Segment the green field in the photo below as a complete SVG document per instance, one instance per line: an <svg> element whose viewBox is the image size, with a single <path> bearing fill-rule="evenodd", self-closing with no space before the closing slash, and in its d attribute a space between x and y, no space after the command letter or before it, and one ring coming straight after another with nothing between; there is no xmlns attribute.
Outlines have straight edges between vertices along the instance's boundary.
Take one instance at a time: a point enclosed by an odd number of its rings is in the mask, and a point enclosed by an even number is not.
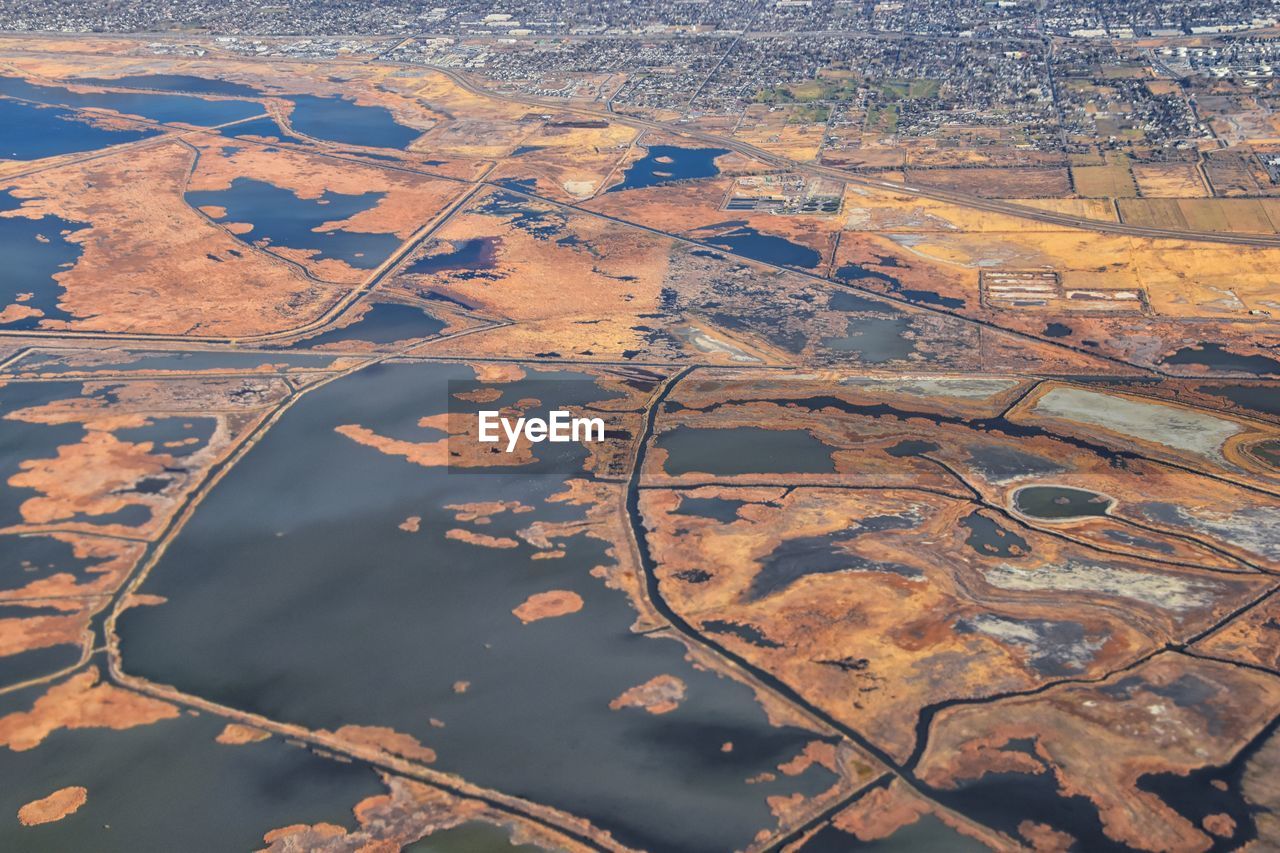
<svg viewBox="0 0 1280 853"><path fill-rule="evenodd" d="M848 99L856 90L856 83L851 80L836 81L832 80L815 79L798 84L766 88L757 92L754 99L758 103L775 104L801 103L799 104Z"/></svg>
<svg viewBox="0 0 1280 853"><path fill-rule="evenodd" d="M868 110L866 118L866 130L870 132L891 133L896 132L898 121L898 108L895 103L883 106L873 107Z"/></svg>

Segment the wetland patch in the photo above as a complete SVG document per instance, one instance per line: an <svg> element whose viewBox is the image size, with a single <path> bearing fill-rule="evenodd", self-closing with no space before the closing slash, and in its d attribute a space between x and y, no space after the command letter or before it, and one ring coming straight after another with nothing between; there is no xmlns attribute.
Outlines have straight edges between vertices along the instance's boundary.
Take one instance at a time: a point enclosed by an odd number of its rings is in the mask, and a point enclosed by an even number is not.
<svg viewBox="0 0 1280 853"><path fill-rule="evenodd" d="M381 106L361 105L340 96L322 96L298 94L286 96L295 105L289 117L289 124L299 133L318 139L352 145L381 148L404 149L424 132L400 123L389 109Z"/></svg>
<svg viewBox="0 0 1280 853"><path fill-rule="evenodd" d="M0 98L0 160L31 161L65 154L96 150L114 145L133 142L155 135L161 131L153 129L108 128L92 125L80 114L65 108Z"/></svg>
<svg viewBox="0 0 1280 853"><path fill-rule="evenodd" d="M1220 343L1205 343L1199 345L1181 348L1168 357L1161 359L1159 363L1163 365L1193 365L1205 367L1215 371L1240 373L1280 375L1280 360L1263 355L1245 355L1229 351Z"/></svg>
<svg viewBox="0 0 1280 853"><path fill-rule="evenodd" d="M0 76L0 94L32 101L75 108L96 108L139 117L162 123L174 123L205 127L246 119L266 112L263 105L255 101L233 100L213 100L187 95L129 92L75 92L65 86L34 84L17 77Z"/></svg>
<svg viewBox="0 0 1280 853"><path fill-rule="evenodd" d="M118 626L128 671L270 717L331 729L347 724L386 726L414 736L438 755L435 766L481 784L559 807L593 820L627 845L666 850L717 850L749 844L758 830L775 825L765 797L818 793L835 780L824 768L749 786L745 780L795 756L815 735L799 729L771 726L749 687L692 666L679 642L632 634L635 613L624 595L591 575L592 567L609 563L608 543L576 534L556 538L561 559L543 560L519 532L535 523L580 522L584 507L548 499L565 487L565 476L530 477L523 469L485 468L482 476L415 464L352 441L334 429L353 422L400 441L434 440L439 431L419 427L419 419L448 409L448 380L468 380L472 372L458 365L396 364L371 368L318 389L300 400L207 498L142 587L169 603L125 611ZM686 687L678 707L659 716L638 708L609 709L618 695L663 675L676 676ZM481 547L447 533L468 526L447 507L515 501L533 511L496 513L477 532L516 543L514 547ZM581 611L524 625L511 611L547 589L571 592L583 601ZM555 405L581 405L608 394L589 382L572 382L580 393ZM497 386L511 401L538 395L522 381ZM266 490L280 498L269 502L247 499ZM587 451L575 444L572 454L580 466ZM410 515L421 519L409 529L400 526ZM545 416L545 404L528 412Z"/></svg>
<svg viewBox="0 0 1280 853"><path fill-rule="evenodd" d="M653 145L648 148L645 156L628 167L624 173L622 182L607 191L611 192L645 188L675 181L711 177L720 174L715 162L716 158L729 153L728 149L708 147L687 147L667 145Z"/></svg>
<svg viewBox="0 0 1280 853"><path fill-rule="evenodd" d="M187 203L197 208L223 208L225 214L215 218L224 223L245 223L253 227L237 235L242 239L268 247L284 247L311 252L316 260L332 259L341 261L357 269L373 269L385 260L401 243L394 234L354 232L325 226L340 222L376 206L386 194L374 191L357 194L346 194L325 190L318 198L301 198L292 191L252 178L236 177L228 188L219 190L188 191L185 196Z"/></svg>
<svg viewBox="0 0 1280 853"><path fill-rule="evenodd" d="M71 84L106 87L127 88L199 94L249 97L259 97L263 94L261 90L251 86L220 79L183 74L134 74L114 78L84 77L71 78L66 81Z"/></svg>
<svg viewBox="0 0 1280 853"><path fill-rule="evenodd" d="M803 429L771 430L758 427L716 428L701 429L682 425L660 433L655 445L668 453L664 467L667 474L674 476L697 472L717 476L798 472L803 473L836 473L831 448Z"/></svg>
<svg viewBox="0 0 1280 853"><path fill-rule="evenodd" d="M822 261L820 253L811 248L775 235L764 234L745 224L725 233L701 238L704 242L752 259L776 265L813 269Z"/></svg>
<svg viewBox="0 0 1280 853"><path fill-rule="evenodd" d="M855 529L834 531L830 533L786 539L771 553L761 561L761 567L753 579L747 595L749 600L758 600L786 589L800 579L806 576L839 572L875 572L892 574L916 580L924 575L919 569L896 562L872 560L852 552L845 547L862 531ZM904 521L897 526L910 528L914 522ZM899 517L887 516L893 520Z"/></svg>
<svg viewBox="0 0 1280 853"><path fill-rule="evenodd" d="M1065 520L1107 515L1114 502L1111 498L1092 491L1064 486L1048 485L1044 486L1023 486L1013 493L1013 508L1024 515L1043 520Z"/></svg>
<svg viewBox="0 0 1280 853"><path fill-rule="evenodd" d="M359 800L386 792L377 775L365 766L328 760L277 738L239 746L225 746L214 742L224 722L216 717L179 715L120 731L103 728L56 729L34 748L20 751L0 747L0 771L7 782L0 790L0 808L7 818L0 822L0 848L30 852L77 850L116 851L163 850L249 850L261 847L264 834L281 826L322 821L354 829L353 807ZM14 817L21 806L69 784L87 788L85 805L61 820L24 828ZM29 710L44 688L31 688L1 698L0 715Z"/></svg>
<svg viewBox="0 0 1280 853"><path fill-rule="evenodd" d="M86 226L52 215L47 215L34 219L18 216L0 217L0 256L5 260L6 272L0 279L0 307L12 304L20 306L22 315L0 325L10 329L38 329L42 320L72 320L72 316L59 306L59 300L65 292L55 276L75 265L81 256L82 247L68 238ZM10 194L0 190L0 204L15 201Z"/></svg>
<svg viewBox="0 0 1280 853"><path fill-rule="evenodd" d="M418 307L399 303L381 303L373 303L360 318L352 323L297 342L295 346L312 347L348 341L362 341L379 344L429 337L439 333L448 324Z"/></svg>
<svg viewBox="0 0 1280 853"><path fill-rule="evenodd" d="M855 354L862 363L877 364L903 360L915 352L915 343L904 335L911 327L910 319L905 316L889 317L869 317L849 318L847 322L847 333L842 336L823 337L822 344L825 348L834 352Z"/></svg>

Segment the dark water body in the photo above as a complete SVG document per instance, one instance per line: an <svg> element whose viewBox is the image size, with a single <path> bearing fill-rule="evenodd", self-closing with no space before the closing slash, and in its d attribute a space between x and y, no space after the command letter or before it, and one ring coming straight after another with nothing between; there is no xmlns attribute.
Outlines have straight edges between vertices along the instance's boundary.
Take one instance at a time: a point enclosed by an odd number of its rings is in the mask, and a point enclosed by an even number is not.
<svg viewBox="0 0 1280 853"><path fill-rule="evenodd" d="M55 458L58 446L77 443L86 433L79 424L47 424L31 423L4 417L17 410L44 405L57 400L79 397L80 383L68 382L10 383L0 387L0 527L22 522L19 507L24 501L37 495L36 490L8 485L8 480L21 470L20 463L25 460Z"/></svg>
<svg viewBox="0 0 1280 853"><path fill-rule="evenodd" d="M186 192L185 199L192 207L219 206L227 211L221 222L252 223L253 229L237 236L247 242L264 241L268 245L315 251L314 258L340 260L357 269L373 269L385 260L401 243L394 234L354 232L345 230L317 231L325 223L343 221L378 204L386 193L372 191L360 194L348 194L326 191L317 199L303 199L286 189L252 178L236 177L228 189Z"/></svg>
<svg viewBox="0 0 1280 853"><path fill-rule="evenodd" d="M1007 530L988 517L975 512L960 520L961 524L970 531L965 543L979 554L1007 558L1024 556L1031 550L1026 540L1011 531Z"/></svg>
<svg viewBox="0 0 1280 853"><path fill-rule="evenodd" d="M1105 835L1095 806L1083 795L1063 796L1058 792L1056 780L1052 773L1030 774L1007 772L986 774L979 779L963 781L956 790L931 789L932 796L939 802L1015 838L1019 837L1018 825L1027 819L1070 833L1079 841L1076 850L1107 853L1132 850L1127 846L1114 841Z"/></svg>
<svg viewBox="0 0 1280 853"><path fill-rule="evenodd" d="M252 97L259 97L263 94L261 90L251 86L224 80L183 74L140 74L123 76L115 78L79 77L67 80L69 84L124 88L130 88L199 94Z"/></svg>
<svg viewBox="0 0 1280 853"><path fill-rule="evenodd" d="M96 515L77 513L67 520L74 522L94 523L104 525L120 525L128 527L139 527L150 522L153 516L151 509L145 505L137 504L131 504L109 513Z"/></svg>
<svg viewBox="0 0 1280 853"><path fill-rule="evenodd" d="M762 648L782 648L782 644L776 642L770 639L757 626L724 620L713 620L705 620L700 626L701 630L708 633L735 636L752 645Z"/></svg>
<svg viewBox="0 0 1280 853"><path fill-rule="evenodd" d="M1015 647L1025 654L1031 667L1042 675L1055 678L1082 673L1093 659L1096 651L1106 643L1108 635L1089 634L1084 626L1078 622L1037 619L1014 619L988 613L956 619L955 626L956 634L997 633L1005 644Z"/></svg>
<svg viewBox="0 0 1280 853"><path fill-rule="evenodd" d="M170 479L162 477L148 477L140 480L135 483L131 489L131 491L143 494L157 494L163 491L172 482Z"/></svg>
<svg viewBox="0 0 1280 853"><path fill-rule="evenodd" d="M731 331L742 331L759 335L773 344L791 353L799 354L804 348L808 340L804 332L797 329L789 330L772 318L745 312L738 315L721 312L712 312L711 317L721 328Z"/></svg>
<svg viewBox="0 0 1280 853"><path fill-rule="evenodd" d="M272 116L265 116L249 121L220 128L218 132L223 136L231 138L257 137L302 145L309 143L301 138L285 132Z"/></svg>
<svg viewBox="0 0 1280 853"><path fill-rule="evenodd" d="M34 84L17 77L0 76L0 95L77 108L100 108L164 123L179 123L200 126L211 126L249 118L264 113L264 106L259 102L236 100L209 100L192 96L142 93L98 92L83 93L74 92L64 86Z"/></svg>
<svg viewBox="0 0 1280 853"><path fill-rule="evenodd" d="M213 436L218 422L214 417L185 416L151 418L146 425L114 431L114 435L121 441L140 443L151 442L156 453L167 453L180 459L205 447ZM166 447L165 445L179 442L181 446Z"/></svg>
<svg viewBox="0 0 1280 853"><path fill-rule="evenodd" d="M493 238L477 238L453 243L453 250L419 258L404 268L403 272L411 274L429 274L457 270L487 270L493 268L496 255L497 241Z"/></svg>
<svg viewBox="0 0 1280 853"><path fill-rule="evenodd" d="M830 296L827 307L831 310L847 312L863 312L888 315L889 316L901 316L901 312L890 303L845 291L839 291Z"/></svg>
<svg viewBox="0 0 1280 853"><path fill-rule="evenodd" d="M758 600L785 589L801 578L811 575L850 571L888 573L910 578L920 578L922 574L919 569L899 563L870 560L843 548L864 530L839 530L829 533L783 540L777 548L761 561L761 569L752 580L748 593L749 600ZM886 515L885 519L898 519L898 524L886 523L878 529L905 529L914 526L914 521Z"/></svg>
<svg viewBox="0 0 1280 853"><path fill-rule="evenodd" d="M75 664L81 656L81 649L79 645L72 643L36 649L8 655L0 656L0 687L12 685L59 671ZM39 615L28 608L3 608L0 612L0 619L29 618ZM64 614L47 614L48 615L68 615Z"/></svg>
<svg viewBox="0 0 1280 853"><path fill-rule="evenodd" d="M33 853L70 850L132 853L145 850L250 850L262 847L262 836L273 829L299 823L328 822L354 829L353 805L366 797L386 792L376 774L364 766L331 761L277 739L237 746L220 745L213 741L225 723L215 717L186 715L121 731L99 728L54 730L38 747L23 751L0 749L0 773L7 782L0 789L0 849ZM87 802L73 814L48 824L25 828L13 817L22 805L70 784L87 788ZM0 715L28 710L46 688L38 687L0 697Z"/></svg>
<svg viewBox="0 0 1280 853"><path fill-rule="evenodd" d="M381 344L432 336L440 332L448 324L417 307L398 303L374 303L359 320L344 327L331 330L297 342L294 346L311 347L354 340Z"/></svg>
<svg viewBox="0 0 1280 853"><path fill-rule="evenodd" d="M516 178L498 178L494 183L519 191L528 192L536 192L537 188L537 180L533 178L520 179Z"/></svg>
<svg viewBox="0 0 1280 853"><path fill-rule="evenodd" d="M29 161L66 154L95 150L113 145L137 141L158 134L159 130L108 129L94 126L79 119L80 115L68 109L0 98L0 159Z"/></svg>
<svg viewBox="0 0 1280 853"><path fill-rule="evenodd" d="M704 242L753 259L777 265L813 269L822 261L821 254L815 250L775 235L763 234L749 226L740 226L727 233L704 238Z"/></svg>
<svg viewBox="0 0 1280 853"><path fill-rule="evenodd" d="M891 418L904 423L914 418L922 418L936 425L955 425L976 433L997 432L1016 438L1046 437L1097 456L1117 468L1124 468L1129 460L1137 457L1131 452L1118 450L1070 435L1058 434L1040 426L1015 423L1002 416L987 418L970 418L934 412L910 410L883 403L856 403L831 395L814 395L809 397L768 401L781 405L800 407L813 412L824 412L828 409L869 418ZM892 456L920 455L938 449L931 442L907 439L885 450ZM748 399L726 399L701 407L687 407L669 400L666 405L669 411L686 410L707 412L757 401L761 398Z"/></svg>
<svg viewBox="0 0 1280 853"><path fill-rule="evenodd" d="M1158 362L1163 365L1198 365L1221 371L1257 374L1280 374L1280 360L1262 355L1243 355L1227 351L1222 344L1206 343L1198 347L1185 347Z"/></svg>
<svg viewBox="0 0 1280 853"><path fill-rule="evenodd" d="M681 180L710 177L720 174L714 161L718 157L728 153L728 149L707 147L695 148L666 145L655 145L648 148L646 156L632 164L624 173L622 183L610 188L609 192L643 188Z"/></svg>
<svg viewBox="0 0 1280 853"><path fill-rule="evenodd" d="M919 289L902 289L897 292L904 298L914 302L940 306L946 308L956 309L964 307L966 303L962 298L944 296L934 291Z"/></svg>
<svg viewBox="0 0 1280 853"><path fill-rule="evenodd" d="M877 364L904 359L916 350L914 342L903 335L911 328L910 318L903 316L887 317L849 318L847 335L836 337L823 337L822 345L835 352L857 354L862 363Z"/></svg>
<svg viewBox="0 0 1280 853"><path fill-rule="evenodd" d="M383 436L431 441L440 434L417 426L423 416L481 406L448 399L449 381L469 379L470 370L449 365L393 364L365 370L306 394L213 490L144 584L145 592L167 596L165 606L129 609L119 623L127 670L278 719L331 729L344 724L388 726L412 735L437 752L436 769L591 818L625 844L667 852L745 847L760 828L774 825L765 797L824 790L834 778L821 768L753 786L744 781L795 755L814 736L798 729L771 727L749 688L689 665L682 643L632 634L635 613L625 596L589 574L593 566L610 563L606 543L579 535L564 539L562 559L534 560L532 545L492 550L445 537L451 527L507 538L534 522L580 520L585 508L545 501L581 468L586 449L569 444L543 477L515 468L474 471L421 467L336 434L339 425L360 424ZM570 374L547 372L504 386L494 409L528 396L545 401L533 413L607 397L609 393ZM631 707L612 712L607 704L626 690L665 673L686 683L688 695L675 711L658 716ZM532 594L555 589L574 591L585 601L581 612L524 625L510 612ZM484 526L456 521L445 505L518 499L536 511L497 514ZM417 534L396 529L411 514L424 519Z"/></svg>
<svg viewBox="0 0 1280 853"><path fill-rule="evenodd" d="M842 281L849 282L868 279L881 281L896 287L899 282L898 278L876 270L870 269L862 265L854 263L845 263L835 271L835 277Z"/></svg>
<svg viewBox="0 0 1280 853"><path fill-rule="evenodd" d="M758 427L718 428L703 429L681 425L660 433L656 440L656 447L666 450L669 454L664 466L666 473L675 476L696 472L719 476L773 473L836 473L831 454L834 450L803 429L771 430Z"/></svg>
<svg viewBox="0 0 1280 853"><path fill-rule="evenodd" d="M73 545L48 536L38 535L17 536L4 534L0 539L0 585L14 588L60 573L68 573L83 577L93 568L107 561L110 558L79 558L75 556Z"/></svg>
<svg viewBox="0 0 1280 853"><path fill-rule="evenodd" d="M481 822L472 822L434 833L403 848L403 853L545 853L543 848L532 844L513 844L507 831L495 825Z"/></svg>
<svg viewBox="0 0 1280 853"><path fill-rule="evenodd" d="M529 201L519 196L503 192L497 192L475 208L476 213L507 219L512 226L519 229L537 240L548 240L562 234L567 221L567 215L558 209Z"/></svg>
<svg viewBox="0 0 1280 853"><path fill-rule="evenodd" d="M921 456L939 450L939 446L934 443L922 440L907 439L899 442L885 450L886 454L896 458L904 458L914 456Z"/></svg>
<svg viewBox="0 0 1280 853"><path fill-rule="evenodd" d="M1105 537L1120 544L1145 550L1171 555L1175 553L1175 549L1169 543L1134 534L1124 530L1109 529L1102 532Z"/></svg>
<svg viewBox="0 0 1280 853"><path fill-rule="evenodd" d="M34 352L23 357L9 371L17 373L34 372L49 374L106 372L215 371L238 371L253 370L262 366L283 364L289 367L324 369L333 363L335 356L298 354L203 351L180 352L158 351L121 351L119 361L106 361L90 365L75 365L76 354L72 353Z"/></svg>
<svg viewBox="0 0 1280 853"><path fill-rule="evenodd" d="M1091 491L1060 486L1027 486L1019 489L1014 493L1013 500L1015 509L1027 516L1044 519L1064 519L1106 515L1112 504L1111 500Z"/></svg>
<svg viewBox="0 0 1280 853"><path fill-rule="evenodd" d="M1253 445L1249 447L1249 451L1256 457L1266 463L1274 467L1280 467L1280 440L1267 440Z"/></svg>
<svg viewBox="0 0 1280 853"><path fill-rule="evenodd" d="M1057 338L1066 337L1072 334L1073 331L1071 327L1061 323L1056 322L1052 322L1047 324L1043 333L1046 337Z"/></svg>
<svg viewBox="0 0 1280 853"><path fill-rule="evenodd" d="M318 139L346 144L380 148L404 149L424 131L398 123L388 108L380 106L363 106L339 96L291 95L287 98L295 104L289 119L291 126L300 133Z"/></svg>
<svg viewBox="0 0 1280 853"><path fill-rule="evenodd" d="M42 320L69 320L74 318L59 307L58 302L64 291L54 276L75 264L82 252L81 246L68 240L68 235L86 226L51 215L47 215L37 219L18 217L0 218L0 258L4 259L5 271L0 277L0 306L14 303L20 294L30 293L34 296L21 304L43 311L43 316L26 318L3 324L6 329L36 329ZM0 190L0 203L15 209L18 205L10 193Z"/></svg>
<svg viewBox="0 0 1280 853"><path fill-rule="evenodd" d="M914 302L935 305L947 308L962 308L966 304L964 299L944 296L934 291L919 289L904 289L900 287L900 280L894 276L854 263L847 263L835 270L835 278L845 282L852 282L869 279L883 282L901 297ZM899 266L896 262L891 266Z"/></svg>
<svg viewBox="0 0 1280 853"><path fill-rule="evenodd" d="M1234 831L1227 837L1210 836L1213 844L1208 853L1224 853L1247 848L1248 843L1258 839L1256 816L1262 809L1248 801L1241 792L1241 783L1249 764L1262 746L1280 730L1280 720L1274 720L1226 765L1199 768L1185 775L1173 773L1151 773L1138 778L1136 787L1159 797L1179 814L1199 827L1207 816L1226 813L1235 823Z"/></svg>
<svg viewBox="0 0 1280 853"><path fill-rule="evenodd" d="M809 838L796 853L851 853L855 851L882 851L886 853L986 853L989 848L951 828L934 816L926 814L887 838L866 842L829 824Z"/></svg>
<svg viewBox="0 0 1280 853"><path fill-rule="evenodd" d="M967 448L970 464L987 478L997 482L1026 476L1043 476L1060 472L1066 469L1056 463L1044 457L1003 445L972 445Z"/></svg>
<svg viewBox="0 0 1280 853"><path fill-rule="evenodd" d="M1203 393L1225 398L1243 408L1265 415L1280 416L1280 386L1270 385L1200 385L1196 390Z"/></svg>
<svg viewBox="0 0 1280 853"><path fill-rule="evenodd" d="M709 518L722 523L731 523L738 520L738 509L748 504L748 501L719 498L707 498L691 497L686 495L681 498L676 514Z"/></svg>

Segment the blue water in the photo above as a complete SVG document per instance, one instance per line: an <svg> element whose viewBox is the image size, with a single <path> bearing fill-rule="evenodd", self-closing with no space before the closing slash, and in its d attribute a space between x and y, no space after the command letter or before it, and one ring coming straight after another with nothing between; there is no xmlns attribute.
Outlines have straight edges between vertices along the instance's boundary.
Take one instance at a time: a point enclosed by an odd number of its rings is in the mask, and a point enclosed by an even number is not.
<svg viewBox="0 0 1280 853"><path fill-rule="evenodd" d="M252 86L222 80L182 74L145 74L141 75L127 75L116 78L100 78L96 77L74 78L66 81L73 84L142 89L216 95L255 97L262 97L262 91Z"/></svg>
<svg viewBox="0 0 1280 853"><path fill-rule="evenodd" d="M1259 413L1280 416L1280 389L1273 385L1201 385L1196 390L1201 393L1209 394L1230 400L1238 406Z"/></svg>
<svg viewBox="0 0 1280 853"><path fill-rule="evenodd" d="M854 263L845 263L835 271L835 277L842 281L849 282L865 279L879 280L895 287L899 284L899 280L891 275Z"/></svg>
<svg viewBox="0 0 1280 853"><path fill-rule="evenodd" d="M837 352L857 354L862 363L878 364L907 358L916 349L913 341L903 335L911 329L910 319L904 316L850 318L847 322L847 332L844 336L823 337L822 342L827 349Z"/></svg>
<svg viewBox="0 0 1280 853"><path fill-rule="evenodd" d="M792 778L775 769L817 736L790 725L773 726L747 686L691 664L683 643L632 633L636 615L625 594L592 576L591 567L613 563L608 543L581 535L565 537L562 559L538 560L528 542L506 550L471 546L446 536L450 528L470 529L448 505L518 499L532 511L496 514L482 531L507 538L531 524L580 521L587 508L549 499L582 474L587 450L580 445L557 445L554 463L535 476L520 468L458 469L419 466L351 441L334 428L358 423L383 436L429 442L440 433L419 426L423 416L538 399L530 414L612 397L581 374L550 372L496 387L502 394L490 404L459 402L450 379L467 386L472 371L455 365L386 364L335 381L300 399L209 495L142 588L168 599L163 606L126 610L119 627L127 671L282 720L331 729L345 723L388 726L412 735L437 752L436 770L582 815L633 848L655 851L718 851L747 848L758 830L775 825L765 797L816 794L835 780L818 766ZM663 673L679 677L688 687L683 701L668 714L608 706L621 692ZM535 592L568 589L584 599L581 612L524 625L510 611ZM417 533L397 529L409 514L423 519ZM747 780L767 770L778 778L749 785ZM258 501L265 489L282 499Z"/></svg>
<svg viewBox="0 0 1280 853"><path fill-rule="evenodd" d="M493 268L496 251L496 240L492 238L476 238L455 243L453 250L421 257L405 268L403 272L413 274L428 274L456 270L480 270Z"/></svg>
<svg viewBox="0 0 1280 853"><path fill-rule="evenodd" d="M212 715L183 715L119 731L101 727L56 729L32 749L0 749L0 812L0 849L33 853L74 850L101 853L178 850L191 851L261 849L264 832L295 824L324 822L355 829L353 806L367 797L386 793L377 775L367 765L341 763L294 746L279 738L231 747L214 742L225 721ZM63 819L37 826L23 827L15 817L18 808L63 786L83 786L89 791L84 805ZM0 716L28 712L48 687L41 685L0 697Z"/></svg>
<svg viewBox="0 0 1280 853"><path fill-rule="evenodd" d="M248 137L259 137L298 144L308 144L305 140L284 132L275 120L269 116L263 116L257 119L221 128L218 132L224 136L233 138Z"/></svg>
<svg viewBox="0 0 1280 853"><path fill-rule="evenodd" d="M135 141L157 134L158 130L114 130L96 127L77 119L77 114L64 108L46 106L0 98L0 159L28 161L71 153L82 152Z"/></svg>
<svg viewBox="0 0 1280 853"><path fill-rule="evenodd" d="M51 215L36 219L29 219L20 217L0 218L0 257L4 262L4 269L0 273L0 307L16 302L19 294L30 293L34 296L21 304L42 310L44 317L33 317L2 325L8 329L35 329L42 319L65 320L73 319L57 305L63 289L53 276L75 264L81 253L81 247L69 241L63 233L77 230L84 226ZM0 209L12 209L19 206L8 192L0 191Z"/></svg>
<svg viewBox="0 0 1280 853"><path fill-rule="evenodd" d="M1229 351L1220 343L1206 343L1196 346L1187 346L1178 350L1172 355L1160 360L1161 365L1183 365L1187 364L1203 366L1217 371L1280 375L1280 360L1268 356L1258 355L1244 355Z"/></svg>
<svg viewBox="0 0 1280 853"><path fill-rule="evenodd" d="M236 178L228 189L219 190L189 191L185 197L193 207L218 206L227 209L222 221L253 224L252 230L238 236L249 242L263 241L272 246L315 251L314 258L340 260L358 269L374 269L400 245L400 239L392 234L339 231L316 232L323 223L341 221L377 205L386 193L376 192L349 194L325 191L319 199L303 199L286 189L250 178Z"/></svg>
<svg viewBox="0 0 1280 853"><path fill-rule="evenodd" d="M23 421L9 416L20 410L47 405L55 401L78 399L83 382L11 382L0 386L0 528L23 522L20 507L26 500L38 494L34 489L9 485L10 478L22 470L22 462L33 459L48 459L57 456L57 447L77 443L86 434L83 426L77 423L46 424ZM12 540L6 539L0 547L0 567L17 552Z"/></svg>
<svg viewBox="0 0 1280 853"><path fill-rule="evenodd" d="M299 346L310 347L351 340L370 342L379 344L428 337L436 334L445 327L446 323L416 307L397 303L376 303L357 321L347 326L329 331L300 342Z"/></svg>
<svg viewBox="0 0 1280 853"><path fill-rule="evenodd" d="M740 226L725 234L707 238L705 242L726 249L742 256L778 265L813 269L821 262L821 254L813 249L793 242L779 236L762 234L750 226Z"/></svg>
<svg viewBox="0 0 1280 853"><path fill-rule="evenodd" d="M264 113L263 105L253 101L230 100L212 101L193 96L141 93L96 92L86 93L73 92L66 87L32 84L20 78L0 76L0 94L23 99L78 108L88 107L106 109L163 123L180 123L201 126L211 126L252 117Z"/></svg>
<svg viewBox="0 0 1280 853"><path fill-rule="evenodd" d="M655 145L648 148L647 155L630 166L623 175L623 182L610 188L609 192L649 187L675 181L715 176L720 172L714 161L718 157L728 153L728 149L714 148L693 148L665 145ZM672 162L659 162L667 158Z"/></svg>
<svg viewBox="0 0 1280 853"><path fill-rule="evenodd" d="M97 362L79 360L75 352L30 352L11 367L8 372L22 374L37 373L41 375L103 372L206 371L242 371L259 369L264 365L285 364L289 367L323 370L332 364L334 357L317 355L223 351L135 351L118 351L118 360Z"/></svg>
<svg viewBox="0 0 1280 853"><path fill-rule="evenodd" d="M362 106L338 96L291 95L288 99L294 102L295 107L289 118L290 124L300 133L316 138L340 143L372 147L404 149L423 132L399 123L388 109L380 106Z"/></svg>
<svg viewBox="0 0 1280 853"><path fill-rule="evenodd" d="M831 455L833 449L803 429L768 430L760 427L716 428L698 428L681 425L659 434L655 446L668 452L663 472L672 476L694 473L722 476L802 472L807 473L835 473L835 467Z"/></svg>

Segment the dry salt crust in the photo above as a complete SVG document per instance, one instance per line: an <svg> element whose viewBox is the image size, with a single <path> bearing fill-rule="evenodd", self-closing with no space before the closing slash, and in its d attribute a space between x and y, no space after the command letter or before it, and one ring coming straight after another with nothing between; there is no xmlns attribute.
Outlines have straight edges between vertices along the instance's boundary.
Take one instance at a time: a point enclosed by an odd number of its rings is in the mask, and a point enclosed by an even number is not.
<svg viewBox="0 0 1280 853"><path fill-rule="evenodd" d="M1054 388L1042 396L1032 407L1033 412L1096 426L1137 439L1162 444L1168 447L1192 453L1219 463L1225 462L1220 449L1226 440L1244 429L1240 424L1202 413L1184 410L1158 403L1140 402L1113 395L1076 388Z"/></svg>

